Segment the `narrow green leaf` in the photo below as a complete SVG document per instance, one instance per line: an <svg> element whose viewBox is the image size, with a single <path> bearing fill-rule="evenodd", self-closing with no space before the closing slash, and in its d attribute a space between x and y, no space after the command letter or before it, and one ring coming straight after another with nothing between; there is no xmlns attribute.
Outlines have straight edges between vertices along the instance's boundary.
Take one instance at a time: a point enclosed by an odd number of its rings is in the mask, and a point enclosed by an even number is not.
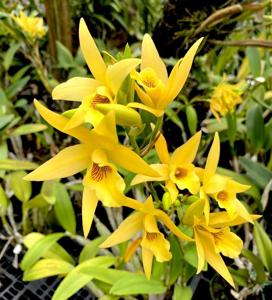
<svg viewBox="0 0 272 300"><path fill-rule="evenodd" d="M56 43L57 47L57 53L58 67L66 69L70 69L69 68L74 66L75 65L73 56L72 55L68 48L65 47L61 42L57 41Z"/></svg>
<svg viewBox="0 0 272 300"><path fill-rule="evenodd" d="M172 256L172 261L171 259L170 263L169 284L173 284L181 273L182 271L182 254L180 244L178 239L173 235L171 235L170 240Z"/></svg>
<svg viewBox="0 0 272 300"><path fill-rule="evenodd" d="M264 145L264 149L267 151L271 149L272 147L272 116L269 121L265 124L265 132Z"/></svg>
<svg viewBox="0 0 272 300"><path fill-rule="evenodd" d="M75 264L73 259L67 251L61 246L57 243L53 245L42 255L42 257L47 258L56 259L60 259L65 261L71 264ZM33 247L36 243L45 237L46 236L42 234L37 232L33 232L25 236L23 241L25 246L29 249Z"/></svg>
<svg viewBox="0 0 272 300"><path fill-rule="evenodd" d="M239 285L244 287L248 286L249 282L249 273L247 269L240 269L236 270L232 268L228 267L230 268L228 268L233 278L235 283Z"/></svg>
<svg viewBox="0 0 272 300"><path fill-rule="evenodd" d="M71 200L67 191L64 185L60 183L56 183L54 187L54 194L56 198L56 200L54 206L54 210L59 223L60 223L63 228L69 232L75 234L76 228L76 220L74 211Z"/></svg>
<svg viewBox="0 0 272 300"><path fill-rule="evenodd" d="M99 245L107 238L105 237L99 237L91 241L85 246L84 247L81 252L79 258L79 262L81 263L90 259L96 256L98 252L99 248Z"/></svg>
<svg viewBox="0 0 272 300"><path fill-rule="evenodd" d="M0 217L1 217L5 216L9 203L9 201L1 185L0 186Z"/></svg>
<svg viewBox="0 0 272 300"><path fill-rule="evenodd" d="M52 205L55 204L56 200L55 189L55 187L58 181L54 180L51 180L43 182L41 190L41 194L48 203Z"/></svg>
<svg viewBox="0 0 272 300"><path fill-rule="evenodd" d="M113 286L110 291L111 294L116 295L125 295L146 294L161 294L165 292L166 288L162 285L161 281L159 281L152 279L149 280L145 277L141 275L133 273L130 273L126 275L121 277Z"/></svg>
<svg viewBox="0 0 272 300"><path fill-rule="evenodd" d="M195 243L189 243L183 246L184 256L185 261L187 262L194 267L197 268L198 264L198 259L196 247Z"/></svg>
<svg viewBox="0 0 272 300"><path fill-rule="evenodd" d="M28 82L30 78L30 76L26 76L10 85L6 90L7 97L10 99L17 95L20 91L22 91L25 86Z"/></svg>
<svg viewBox="0 0 272 300"><path fill-rule="evenodd" d="M20 46L20 44L12 44L6 52L4 56L3 65L5 70L8 71L13 60L15 54L19 48Z"/></svg>
<svg viewBox="0 0 272 300"><path fill-rule="evenodd" d="M56 290L53 296L52 300L62 300L67 299L70 297L83 287L90 281L94 278L94 274L97 268L103 269L105 271L107 267L111 266L117 259L113 257L96 257L82 263L76 267L69 273L67 275L60 284ZM91 272L86 271L89 268ZM80 272L85 269L86 272Z"/></svg>
<svg viewBox="0 0 272 300"><path fill-rule="evenodd" d="M254 103L248 110L247 112L246 119L247 135L252 146L255 152L259 151L262 147L264 143L265 132L264 121L262 114L262 110L259 104Z"/></svg>
<svg viewBox="0 0 272 300"><path fill-rule="evenodd" d="M25 202L29 200L32 193L32 186L30 181L23 180L23 178L27 173L24 171L17 171L15 172L14 172L9 175L10 183L11 187L14 192L15 195L20 201Z"/></svg>
<svg viewBox="0 0 272 300"><path fill-rule="evenodd" d="M21 269L24 271L32 267L39 258L43 256L46 251L50 249L50 247L54 245L59 239L65 236L65 234L63 233L54 233L46 236L39 240L38 242L34 244L34 246L29 249L24 256L21 262Z"/></svg>
<svg viewBox="0 0 272 300"><path fill-rule="evenodd" d="M27 71L29 70L30 66L28 65L26 66L25 66L18 71L12 76L11 81L13 83L14 83L22 78L26 72Z"/></svg>
<svg viewBox="0 0 272 300"><path fill-rule="evenodd" d="M267 186L272 177L272 172L267 168L263 165L257 162L255 162L247 158L243 157L242 156L239 160L241 164L241 165L245 170L249 178L259 187L263 189Z"/></svg>
<svg viewBox="0 0 272 300"><path fill-rule="evenodd" d="M24 135L41 131L46 129L47 127L46 125L42 124L25 124L20 126L10 133L10 136L17 136Z"/></svg>
<svg viewBox="0 0 272 300"><path fill-rule="evenodd" d="M259 257L258 257L249 250L247 249L243 249L242 251L242 255L249 260L252 264L255 270L256 276L256 281L258 284L262 284L264 283L266 279L266 275L264 270L264 266L262 262Z"/></svg>
<svg viewBox="0 0 272 300"><path fill-rule="evenodd" d="M1 159L0 162L0 169L9 170L32 170L38 167L38 165L34 163L27 161L16 160L8 159Z"/></svg>
<svg viewBox="0 0 272 300"><path fill-rule="evenodd" d="M173 300L191 300L193 295L192 288L188 286L184 287L182 287L176 284L174 288Z"/></svg>
<svg viewBox="0 0 272 300"><path fill-rule="evenodd" d="M268 235L263 228L258 222L254 222L254 233L253 231L254 238L255 243L256 243L260 258L266 268L269 272L271 275L272 273L272 242L269 237Z"/></svg>
<svg viewBox="0 0 272 300"><path fill-rule="evenodd" d="M56 259L43 259L39 261L32 267L24 272L23 281L29 281L36 280L47 277L58 275L64 275L70 272L74 267L74 266L65 261Z"/></svg>
<svg viewBox="0 0 272 300"><path fill-rule="evenodd" d="M6 126L14 119L14 115L12 114L7 114L9 115L0 116L0 129L4 128Z"/></svg>
<svg viewBox="0 0 272 300"><path fill-rule="evenodd" d="M26 211L27 210L35 208L40 208L46 206L48 206L48 203L44 197L40 194L36 195L35 197L24 203L23 207Z"/></svg>
<svg viewBox="0 0 272 300"><path fill-rule="evenodd" d="M254 47L247 47L246 50L246 54L249 61L249 64L251 72L254 77L256 77L260 76L261 72L261 63L260 54L258 48Z"/></svg>

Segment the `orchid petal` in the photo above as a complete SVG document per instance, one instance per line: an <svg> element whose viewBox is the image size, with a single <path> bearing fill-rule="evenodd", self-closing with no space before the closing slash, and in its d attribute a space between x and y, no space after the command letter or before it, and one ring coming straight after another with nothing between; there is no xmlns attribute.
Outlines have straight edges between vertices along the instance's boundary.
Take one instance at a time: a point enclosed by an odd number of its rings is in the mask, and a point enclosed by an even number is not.
<svg viewBox="0 0 272 300"><path fill-rule="evenodd" d="M153 256L152 252L149 249L142 247L142 258L144 271L147 278L148 279L150 279L152 270Z"/></svg>
<svg viewBox="0 0 272 300"><path fill-rule="evenodd" d="M115 113L113 112L109 112L95 128L94 131L100 135L104 136L105 137L113 143L113 144L118 143L118 138L116 130Z"/></svg>
<svg viewBox="0 0 272 300"><path fill-rule="evenodd" d="M141 88L139 86L136 82L135 85L135 89L137 93L137 94L143 103L144 104L149 107L154 107L154 104L150 96Z"/></svg>
<svg viewBox="0 0 272 300"><path fill-rule="evenodd" d="M130 102L127 106L141 109L149 112L157 117L159 117L163 115L164 114L164 110L159 109L155 109L141 103L135 102L131 103Z"/></svg>
<svg viewBox="0 0 272 300"><path fill-rule="evenodd" d="M156 215L161 222L165 224L167 228L175 234L175 235L183 240L188 241L193 241L193 239L189 237L179 230L177 226L174 224L166 213L160 210L156 210Z"/></svg>
<svg viewBox="0 0 272 300"><path fill-rule="evenodd" d="M202 230L199 230L198 233L199 240L204 250L206 261L212 266L231 286L235 287L233 280L221 256L217 253L216 254L215 248L214 241L210 233L206 232Z"/></svg>
<svg viewBox="0 0 272 300"><path fill-rule="evenodd" d="M66 148L61 151L55 156L24 177L25 180L38 181L50 180L55 179L67 177L71 176L87 168L87 167L91 162L91 151L89 146L82 144L78 145L72 146Z"/></svg>
<svg viewBox="0 0 272 300"><path fill-rule="evenodd" d="M146 163L143 159L130 149L128 147L121 145L115 145L113 149L111 151L107 152L109 159L110 159L115 163L129 171L133 172L137 174L141 174L153 177L160 177L160 174L157 172Z"/></svg>
<svg viewBox="0 0 272 300"><path fill-rule="evenodd" d="M71 79L70 79L65 82L58 85L53 89L52 94L52 98L55 100L59 100L59 99L63 100L78 101L82 101L83 98L88 96L92 94L99 85L100 87L101 83L100 82L91 78L75 77Z"/></svg>
<svg viewBox="0 0 272 300"><path fill-rule="evenodd" d="M112 65L108 66L106 73L106 81L108 85L111 89L114 95L116 95L126 77L128 76L131 71L135 69L136 66L140 64L141 60L137 59L130 58L128 59L124 59Z"/></svg>
<svg viewBox="0 0 272 300"><path fill-rule="evenodd" d="M167 82L168 78L167 70L165 65L161 58L160 57L155 45L152 39L149 34L145 34L143 38L142 47L142 52L141 59L142 57L141 70L142 70L146 68L152 68L160 79L165 83Z"/></svg>
<svg viewBox="0 0 272 300"><path fill-rule="evenodd" d="M178 148L174 151L171 158L170 163L176 165L183 165L192 163L195 158L199 145L201 137L201 130L194 135L184 144Z"/></svg>
<svg viewBox="0 0 272 300"><path fill-rule="evenodd" d="M82 126L68 130L64 129L67 124L69 120L69 119L48 109L40 103L35 99L34 98L34 103L36 108L39 112L42 117L52 126L61 131L74 137L83 142L89 143L92 141L93 137L92 133L86 128Z"/></svg>
<svg viewBox="0 0 272 300"><path fill-rule="evenodd" d="M200 38L197 42L195 42L185 55L181 61L180 59L174 67L169 77L166 87L167 93L165 99L166 99L165 104L166 107L179 93L183 87L186 81L190 71L193 61L195 55L203 39L204 38Z"/></svg>
<svg viewBox="0 0 272 300"><path fill-rule="evenodd" d="M197 229L194 230L194 235L195 239L197 252L198 260L197 274L199 274L203 269L205 265L205 255L204 251L200 238L199 238Z"/></svg>
<svg viewBox="0 0 272 300"><path fill-rule="evenodd" d="M142 175L139 174L134 177L131 183L131 185L135 185L140 183L152 181L163 181L167 179L168 177L168 167L167 165L157 164L151 164L150 167L154 169L157 173L161 175L160 177L153 177Z"/></svg>
<svg viewBox="0 0 272 300"><path fill-rule="evenodd" d="M204 180L204 186L208 180L216 173L217 166L218 166L220 151L220 142L218 133L216 131L213 142L208 155L206 162L205 168L203 182Z"/></svg>
<svg viewBox="0 0 272 300"><path fill-rule="evenodd" d="M128 240L132 237L139 231L141 230L142 226L142 222L143 214L139 212L134 212L136 213L133 213L123 221L115 231L100 245L100 248L107 248L112 246L123 242Z"/></svg>
<svg viewBox="0 0 272 300"><path fill-rule="evenodd" d="M64 128L65 131L70 130L83 124L84 122L85 116L85 112L82 106L78 107L73 115L69 120Z"/></svg>
<svg viewBox="0 0 272 300"><path fill-rule="evenodd" d="M94 215L97 206L98 200L98 199L94 190L87 187L84 187L83 193L82 204L82 223L84 236L86 239L88 235L91 227Z"/></svg>
<svg viewBox="0 0 272 300"><path fill-rule="evenodd" d="M163 135L161 133L155 144L155 148L157 153L159 157L161 162L165 164L168 164L170 160L170 156L168 150L167 143Z"/></svg>
<svg viewBox="0 0 272 300"><path fill-rule="evenodd" d="M92 73L95 78L103 83L105 83L105 79L106 67L105 63L96 45L94 40L91 35L83 18L81 18L80 21L79 30L79 34L80 46L88 66Z"/></svg>

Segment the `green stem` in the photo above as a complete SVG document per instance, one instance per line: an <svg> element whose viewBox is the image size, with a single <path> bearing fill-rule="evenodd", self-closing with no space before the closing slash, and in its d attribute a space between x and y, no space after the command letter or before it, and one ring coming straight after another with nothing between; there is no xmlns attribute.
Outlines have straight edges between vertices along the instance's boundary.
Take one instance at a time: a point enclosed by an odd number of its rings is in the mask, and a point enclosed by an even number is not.
<svg viewBox="0 0 272 300"><path fill-rule="evenodd" d="M43 64L40 55L39 48L37 44L34 44L30 55L29 58L33 64L36 69L38 75L40 79L47 91L51 94L52 90L52 87L48 79L48 73L46 68Z"/></svg>
<svg viewBox="0 0 272 300"><path fill-rule="evenodd" d="M142 157L144 156L153 148L154 144L156 141L158 133L160 130L162 126L163 122L163 116L162 116L158 118L157 119L154 130L152 131L148 145L144 147L140 153L140 154Z"/></svg>
<svg viewBox="0 0 272 300"><path fill-rule="evenodd" d="M235 113L231 113L229 112L226 116L227 123L228 127L228 133L229 141L231 149L232 154L233 156L235 152L234 148L234 144L237 128L237 124L236 117Z"/></svg>

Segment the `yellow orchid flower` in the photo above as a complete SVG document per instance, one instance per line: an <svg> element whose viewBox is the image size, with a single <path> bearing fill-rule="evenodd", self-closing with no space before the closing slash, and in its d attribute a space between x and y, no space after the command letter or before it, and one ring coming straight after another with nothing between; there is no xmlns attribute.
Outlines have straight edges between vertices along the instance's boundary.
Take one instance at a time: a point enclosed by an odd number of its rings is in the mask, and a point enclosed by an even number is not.
<svg viewBox="0 0 272 300"><path fill-rule="evenodd" d="M123 193L125 186L122 178L117 172L116 167L108 161L112 161L118 165L132 172L138 173L144 171L147 175L154 176L158 175L148 164L130 149L122 145L118 144L118 138L116 133L114 111L108 114L95 129L89 131L83 126L68 130L65 129L69 119L61 115L56 114L43 106L35 99L35 106L45 120L50 124L58 129L79 139L82 143L78 145L71 146L64 149L55 156L24 177L25 180L39 181L56 179L70 176L86 169L88 169L83 181L84 186L82 211L83 219L83 226L85 237L88 234L95 209L99 198L106 206L119 206L123 204L124 197Z"/></svg>
<svg viewBox="0 0 272 300"><path fill-rule="evenodd" d="M242 102L241 93L242 93L240 88L241 84L230 84L223 81L215 88L211 97L210 105L211 111L218 121L220 121L220 116L224 116L228 113L233 111L234 110L236 105Z"/></svg>
<svg viewBox="0 0 272 300"><path fill-rule="evenodd" d="M197 251L198 259L198 265L197 274L203 270L206 261L230 284L234 287L234 282L220 254L221 253L225 256L232 258L238 257L243 247L243 242L237 235L230 231L229 225L230 226L246 223L248 220L239 216L232 218L225 212L221 212L211 213L209 219L209 224L206 223L206 218L203 213L205 208L205 199L199 199L188 207L185 213L183 223L193 228ZM250 215L251 222L260 217L256 215Z"/></svg>
<svg viewBox="0 0 272 300"><path fill-rule="evenodd" d="M12 17L17 24L23 29L23 31L27 33L30 37L34 39L38 38L42 38L46 33L46 27L44 26L43 19L39 17L32 17L28 16L22 11L20 11L19 16L15 16L13 15Z"/></svg>
<svg viewBox="0 0 272 300"><path fill-rule="evenodd" d="M142 257L144 270L147 278L151 276L153 257L155 256L156 260L160 262L169 261L172 257L170 250L170 243L159 230L157 224L158 220L164 224L178 237L184 240L190 241L193 240L180 231L163 211L154 208L152 198L150 195L144 203L140 203L132 199L128 199L128 202L124 205L137 209L137 211L133 213L122 222L119 226L100 246L102 248L107 248L117 244L121 243L130 239L139 232L142 232L142 238L136 242L136 245L140 244L142 248ZM136 250L134 246L134 250Z"/></svg>
<svg viewBox="0 0 272 300"><path fill-rule="evenodd" d="M124 80L135 67L140 64L141 59L124 59L107 67L86 25L85 21L81 18L79 28L79 37L81 49L88 66L95 79L79 77L75 77L55 87L52 93L52 98L56 100L63 100L78 101L82 103L76 110L76 111L67 124L67 129L75 127L85 122L88 122L95 126L103 119L104 115L110 111L116 111L116 123L127 126L141 126L141 119L138 113L134 110L126 106L116 103L116 95Z"/></svg>
<svg viewBox="0 0 272 300"><path fill-rule="evenodd" d="M196 42L193 45L188 51L183 58L178 61L172 70L168 78L166 66L160 57L153 41L149 35L145 33L142 44L142 54L141 73L135 72L134 71L133 76L137 83L135 86L136 91L140 99L144 103L130 103L129 106L146 110L158 117L162 116L166 108L177 96L183 87L189 74L196 52L203 39L202 37Z"/></svg>
<svg viewBox="0 0 272 300"><path fill-rule="evenodd" d="M216 169L219 161L220 149L220 142L218 133L216 133L211 147L208 155L204 171L202 171L202 176L203 184L200 194L202 198L206 199L205 214L208 222L209 210L209 201L207 195L211 197L216 200L220 208L224 208L231 217L233 217L236 215L240 215L250 222L251 222L250 216L246 209L240 201L236 198L236 194L248 190L251 186L244 185L237 182L228 177L216 174Z"/></svg>
<svg viewBox="0 0 272 300"><path fill-rule="evenodd" d="M172 203L176 200L178 194L178 190L176 186L181 190L187 189L193 194L198 194L200 187L200 181L194 166L192 162L195 158L199 145L201 137L201 131L199 131L184 144L175 150L171 156L169 154L166 141L163 135L161 133L155 144L155 148L158 155L162 164L155 164L149 165L162 176L158 177L150 177L143 175L136 175L132 181L131 185L139 184L139 183L151 181L165 181L165 186L170 194Z"/></svg>

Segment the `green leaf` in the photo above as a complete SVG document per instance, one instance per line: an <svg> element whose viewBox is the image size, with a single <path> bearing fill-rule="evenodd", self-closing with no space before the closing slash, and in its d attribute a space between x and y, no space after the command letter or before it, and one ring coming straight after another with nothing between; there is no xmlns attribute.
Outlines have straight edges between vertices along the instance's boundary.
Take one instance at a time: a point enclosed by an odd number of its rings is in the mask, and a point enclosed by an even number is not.
<svg viewBox="0 0 272 300"><path fill-rule="evenodd" d="M22 91L25 86L29 80L30 78L30 76L26 76L10 85L9 86L6 90L7 97L10 99L17 95L20 91Z"/></svg>
<svg viewBox="0 0 272 300"><path fill-rule="evenodd" d="M265 127L265 131L264 148L267 152L268 151L272 148L272 116L269 121L266 123Z"/></svg>
<svg viewBox="0 0 272 300"><path fill-rule="evenodd" d="M260 54L258 48L254 47L247 47L246 50L246 54L249 61L249 64L251 72L254 77L257 77L261 75L261 63Z"/></svg>
<svg viewBox="0 0 272 300"><path fill-rule="evenodd" d="M259 187L264 189L272 178L272 172L267 168L263 165L257 162L255 162L247 158L243 157L242 156L239 160L241 165L245 170L247 174L248 177Z"/></svg>
<svg viewBox="0 0 272 300"><path fill-rule="evenodd" d="M52 205L55 203L56 199L55 190L55 186L57 183L57 181L55 180L51 180L43 182L41 190L41 194L48 203Z"/></svg>
<svg viewBox="0 0 272 300"><path fill-rule="evenodd" d="M234 280L234 282L241 286L245 286L244 287L248 286L249 282L249 273L247 269L240 269L236 270L232 268L228 267L230 268L228 268Z"/></svg>
<svg viewBox="0 0 272 300"><path fill-rule="evenodd" d="M40 257L42 257L50 248L52 246L61 238L65 236L65 234L63 233L54 233L46 236L41 239L36 243L35 242L34 246L29 249L24 256L21 262L21 269L24 271L32 267Z"/></svg>
<svg viewBox="0 0 272 300"><path fill-rule="evenodd" d="M74 260L73 259L70 255L63 247L56 243L57 244L52 245L41 257L55 259L60 259L72 264L74 264ZM23 244L29 249L33 247L36 243L45 237L46 236L42 234L37 232L33 232L24 237Z"/></svg>
<svg viewBox="0 0 272 300"><path fill-rule="evenodd" d="M176 284L174 288L173 300L191 300L193 295L192 288L188 286L182 287Z"/></svg>
<svg viewBox="0 0 272 300"><path fill-rule="evenodd" d="M73 234L75 234L76 228L76 220L74 211L71 200L67 191L64 185L60 183L56 183L54 187L54 194L56 198L56 200L54 206L54 210L58 221L64 229Z"/></svg>
<svg viewBox="0 0 272 300"><path fill-rule="evenodd" d="M20 46L20 44L12 44L9 48L4 55L3 64L5 70L8 71L13 60L15 54L19 48Z"/></svg>
<svg viewBox="0 0 272 300"><path fill-rule="evenodd" d="M265 132L264 121L262 114L262 110L259 104L254 103L249 109L247 112L246 119L247 135L252 146L255 152L258 152L262 147L264 143Z"/></svg>
<svg viewBox="0 0 272 300"><path fill-rule="evenodd" d="M170 240L171 247L172 259L170 262L169 282L170 285L172 285L176 280L181 273L182 271L182 254L180 245L179 241L175 236L171 235Z"/></svg>
<svg viewBox="0 0 272 300"><path fill-rule="evenodd" d="M186 111L186 115L188 127L191 134L192 135L196 133L197 126L198 122L198 118L197 113L194 107L190 105L189 104L186 108L185 113Z"/></svg>
<svg viewBox="0 0 272 300"><path fill-rule="evenodd" d="M1 185L0 186L0 217L1 217L5 216L9 203L9 201Z"/></svg>
<svg viewBox="0 0 272 300"><path fill-rule="evenodd" d="M25 202L29 200L32 193L32 186L30 181L23 180L23 178L27 173L24 171L16 171L18 172L14 172L9 175L10 183L11 187L14 192L15 195L20 201Z"/></svg>
<svg viewBox="0 0 272 300"><path fill-rule="evenodd" d="M247 249L243 249L241 254L251 262L255 270L256 276L256 281L258 284L262 284L264 283L266 279L266 275L264 270L264 266L262 262L259 257L258 257L249 250Z"/></svg>
<svg viewBox="0 0 272 300"><path fill-rule="evenodd" d="M33 133L41 131L46 129L47 127L46 125L42 124L25 124L20 126L10 133L10 136L18 136Z"/></svg>
<svg viewBox="0 0 272 300"><path fill-rule="evenodd" d="M113 286L110 291L111 294L116 295L125 295L146 294L161 294L165 292L167 288L163 286L161 281L159 281L152 279L149 280L145 277L141 275L133 273L130 273L126 275L121 277Z"/></svg>
<svg viewBox="0 0 272 300"><path fill-rule="evenodd" d="M58 275L64 275L70 272L74 267L74 266L65 261L56 259L43 259L39 261L32 267L24 272L23 281L29 281L36 280L47 277Z"/></svg>
<svg viewBox="0 0 272 300"><path fill-rule="evenodd" d="M25 203L24 203L23 207L26 211L30 209L36 208L40 208L46 206L48 206L48 203L44 197L40 194L36 195L36 196Z"/></svg>
<svg viewBox="0 0 272 300"><path fill-rule="evenodd" d="M0 86L0 104L1 106L5 106L10 104L6 94L2 88Z"/></svg>
<svg viewBox="0 0 272 300"><path fill-rule="evenodd" d="M272 242L269 237L268 235L263 228L258 222L255 222L254 225L254 233L253 231L254 238L260 257L261 260L266 268L269 272L271 275L272 273Z"/></svg>
<svg viewBox="0 0 272 300"><path fill-rule="evenodd" d="M6 126L14 119L14 115L12 114L7 114L9 115L0 116L0 129L4 128Z"/></svg>
<svg viewBox="0 0 272 300"><path fill-rule="evenodd" d="M57 53L58 67L66 69L66 70L74 66L75 66L74 59L71 53L68 48L65 47L61 42L57 41L56 43L57 49Z"/></svg>
<svg viewBox="0 0 272 300"><path fill-rule="evenodd" d="M11 82L14 83L22 78L26 72L27 71L29 70L30 66L29 65L22 68L13 75L11 79Z"/></svg>
<svg viewBox="0 0 272 300"><path fill-rule="evenodd" d="M198 258L197 254L196 245L193 243L189 243L183 246L184 256L185 261L187 262L194 267L197 268L198 264Z"/></svg>
<svg viewBox="0 0 272 300"><path fill-rule="evenodd" d="M16 160L6 159L1 159L0 162L0 169L9 170L32 170L38 167L38 165L34 163L27 161Z"/></svg>
<svg viewBox="0 0 272 300"><path fill-rule="evenodd" d="M112 265L117 259L113 257L107 257L96 257L82 263L76 267L69 273L67 275L60 284L56 290L53 296L52 300L60 300L67 299L70 297L83 287L90 281L94 278L94 273L96 273L97 268L102 269L103 271L107 270L106 268ZM86 273L80 272L85 269ZM86 271L90 269L91 273Z"/></svg>
<svg viewBox="0 0 272 300"><path fill-rule="evenodd" d="M107 238L105 237L99 237L91 241L85 246L84 247L81 252L79 258L79 262L81 263L90 259L96 256L98 252L99 248L99 245Z"/></svg>

